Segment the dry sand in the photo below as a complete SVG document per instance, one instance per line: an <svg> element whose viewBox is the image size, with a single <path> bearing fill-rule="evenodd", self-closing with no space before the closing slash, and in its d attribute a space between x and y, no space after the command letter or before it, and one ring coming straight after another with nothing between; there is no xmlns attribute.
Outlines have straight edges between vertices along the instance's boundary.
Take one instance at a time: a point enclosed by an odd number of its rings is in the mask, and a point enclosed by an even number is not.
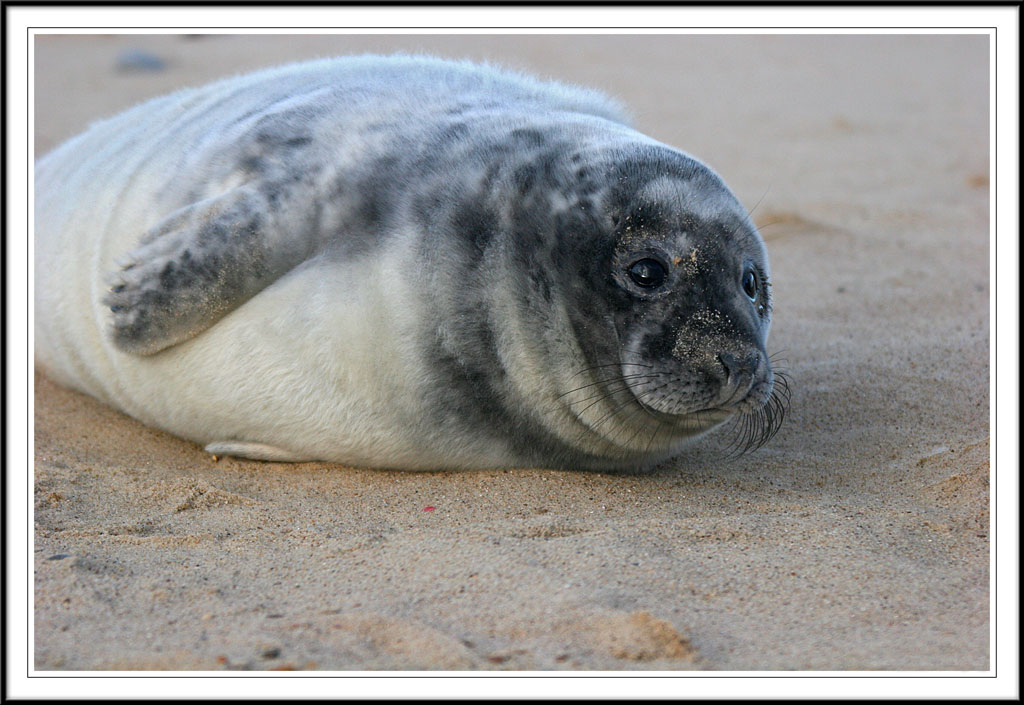
<svg viewBox="0 0 1024 705"><path fill-rule="evenodd" d="M35 664L37 669L554 669L761 670L845 669L982 670L989 668L989 194L987 38L958 36L784 37L142 37L46 36L36 40L36 148L39 155L97 119L174 88L283 61L321 55L403 50L482 59L606 90L632 107L639 129L701 157L723 175L765 229L777 295L770 351L781 351L794 382L791 416L770 445L734 461L722 457L723 438L711 438L651 474L525 471L401 474L314 463L293 465L223 459L216 463L199 447L149 428L37 375L35 387ZM118 51L141 47L167 60L162 71L117 71Z"/></svg>

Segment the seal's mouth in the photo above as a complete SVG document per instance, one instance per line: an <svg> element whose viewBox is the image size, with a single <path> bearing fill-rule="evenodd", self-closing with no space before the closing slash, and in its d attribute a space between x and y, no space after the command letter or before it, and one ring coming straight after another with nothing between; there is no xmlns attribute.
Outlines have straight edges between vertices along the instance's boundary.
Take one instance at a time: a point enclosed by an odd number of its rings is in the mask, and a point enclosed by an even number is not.
<svg viewBox="0 0 1024 705"><path fill-rule="evenodd" d="M761 378L757 379L750 375L736 379L730 377L727 382L723 384L719 393L719 397L722 401L716 405L716 408L727 410L733 413L748 413L757 411L768 403L774 390L775 375L772 370L768 367Z"/></svg>
<svg viewBox="0 0 1024 705"><path fill-rule="evenodd" d="M623 375L622 379L632 379L630 383L622 385L623 391L628 389L636 403L649 412L665 419L682 419L696 414L720 416L723 420L731 415L755 411L765 405L771 397L774 385L774 375L770 369L766 369L756 378L751 374L723 379L714 379L696 370L674 371L663 370L651 365L645 374Z"/></svg>
<svg viewBox="0 0 1024 705"><path fill-rule="evenodd" d="M750 395L734 408L734 421L729 432L735 434L727 449L729 455L738 455L758 449L772 439L779 430L788 412L791 400L790 379L786 373L775 370L772 376L771 387L764 400L747 409L742 409Z"/></svg>
<svg viewBox="0 0 1024 705"><path fill-rule="evenodd" d="M729 450L741 453L756 449L768 442L778 431L788 411L791 396L789 376L782 372L766 366L756 377L750 376L727 379L719 384L666 373L654 374L629 388L634 400L652 419L685 435L698 435L730 421L733 437Z"/></svg>
<svg viewBox="0 0 1024 705"><path fill-rule="evenodd" d="M597 443L608 453L614 448L617 453L661 453L679 448L680 442L701 436L718 427L728 428L728 451L741 453L758 448L772 438L779 429L789 407L789 383L786 375L777 372L741 391L731 390L723 395L721 386L703 376L677 369L671 370L646 362L620 365L602 365L587 369L595 375L558 396L559 405L573 415L581 427L573 442Z"/></svg>

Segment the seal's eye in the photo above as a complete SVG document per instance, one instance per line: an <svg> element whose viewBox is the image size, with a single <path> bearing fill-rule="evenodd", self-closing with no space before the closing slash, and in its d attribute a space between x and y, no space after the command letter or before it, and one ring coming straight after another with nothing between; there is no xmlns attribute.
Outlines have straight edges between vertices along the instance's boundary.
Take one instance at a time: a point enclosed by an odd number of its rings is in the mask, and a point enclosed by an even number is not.
<svg viewBox="0 0 1024 705"><path fill-rule="evenodd" d="M646 258L637 261L632 264L628 270L630 277L638 286L646 288L655 288L661 285L664 281L667 275L666 269L659 261L650 258Z"/></svg>
<svg viewBox="0 0 1024 705"><path fill-rule="evenodd" d="M742 280L742 286L746 294L751 301L756 299L758 291L758 277L753 269L748 269L745 273Z"/></svg>

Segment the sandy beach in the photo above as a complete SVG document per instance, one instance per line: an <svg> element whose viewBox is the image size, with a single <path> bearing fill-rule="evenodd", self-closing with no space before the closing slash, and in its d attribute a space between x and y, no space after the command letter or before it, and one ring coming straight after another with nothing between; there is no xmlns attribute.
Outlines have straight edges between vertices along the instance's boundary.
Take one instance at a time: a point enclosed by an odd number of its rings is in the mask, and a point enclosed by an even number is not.
<svg viewBox="0 0 1024 705"><path fill-rule="evenodd" d="M983 671L989 668L989 383L989 54L985 36L326 36L40 36L35 43L35 148L37 158L97 120L174 89L287 61L330 55L406 52L482 60L607 92L627 104L640 131L694 154L718 171L752 213L769 247L776 300L769 348L793 380L791 412L776 438L756 452L727 459L728 434L713 434L650 473L604 473L540 470L398 473L318 463L287 464L213 458L198 446L148 427L35 374L34 667L41 670L323 670ZM152 68L128 50L143 50L162 62Z"/></svg>

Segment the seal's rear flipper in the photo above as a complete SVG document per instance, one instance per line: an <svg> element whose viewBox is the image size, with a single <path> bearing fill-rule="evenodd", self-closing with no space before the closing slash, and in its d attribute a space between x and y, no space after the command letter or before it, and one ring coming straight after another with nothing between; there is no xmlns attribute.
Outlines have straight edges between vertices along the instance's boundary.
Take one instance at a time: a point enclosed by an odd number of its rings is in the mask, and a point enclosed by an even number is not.
<svg viewBox="0 0 1024 705"><path fill-rule="evenodd" d="M314 237L287 226L269 205L258 187L248 184L214 198L203 200L174 212L143 236L139 247L117 260L122 269L107 278L111 288L103 301L113 313L112 337L117 347L125 352L146 356L197 335L309 257Z"/></svg>
<svg viewBox="0 0 1024 705"><path fill-rule="evenodd" d="M298 455L290 451L266 444L240 441L223 441L208 444L205 448L206 452L216 455L225 455L258 460L282 462L311 462L310 458Z"/></svg>

